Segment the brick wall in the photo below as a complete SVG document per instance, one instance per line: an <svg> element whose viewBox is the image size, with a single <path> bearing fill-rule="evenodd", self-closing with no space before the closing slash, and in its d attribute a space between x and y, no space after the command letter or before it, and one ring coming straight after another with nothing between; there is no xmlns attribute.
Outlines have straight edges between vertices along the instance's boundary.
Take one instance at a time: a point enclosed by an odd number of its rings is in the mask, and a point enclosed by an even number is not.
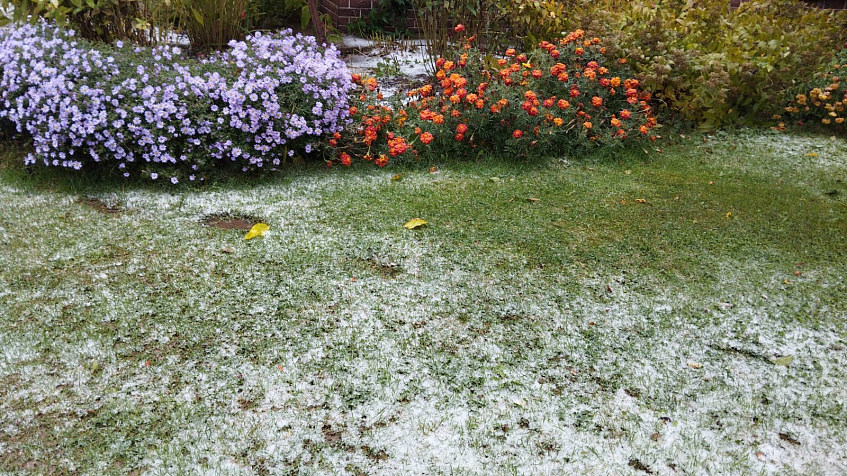
<svg viewBox="0 0 847 476"><path fill-rule="evenodd" d="M319 0L319 11L323 14L329 14L333 26L342 32L346 31L347 25L358 18L367 17L370 11L374 8L378 7L379 0ZM414 30L417 24L417 20L413 11L409 10L406 14L406 19L407 27Z"/></svg>

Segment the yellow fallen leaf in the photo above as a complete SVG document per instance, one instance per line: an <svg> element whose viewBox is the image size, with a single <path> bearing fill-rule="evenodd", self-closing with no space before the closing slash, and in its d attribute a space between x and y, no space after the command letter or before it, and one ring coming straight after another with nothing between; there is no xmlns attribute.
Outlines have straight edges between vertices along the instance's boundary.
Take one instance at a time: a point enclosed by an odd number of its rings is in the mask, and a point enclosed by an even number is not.
<svg viewBox="0 0 847 476"><path fill-rule="evenodd" d="M394 181L399 181L403 179L404 175L405 174L400 173L393 176L392 176L391 180Z"/></svg>
<svg viewBox="0 0 847 476"><path fill-rule="evenodd" d="M533 202L538 202L541 200L538 198L534 197L530 197L529 196L528 201Z"/></svg>
<svg viewBox="0 0 847 476"><path fill-rule="evenodd" d="M813 152L805 154L806 157L816 157L819 155L815 152Z"/></svg>
<svg viewBox="0 0 847 476"><path fill-rule="evenodd" d="M245 236L243 240L248 240L252 239L256 237L264 237L265 233L269 230L269 225L262 223L257 223L251 228Z"/></svg>
<svg viewBox="0 0 847 476"><path fill-rule="evenodd" d="M725 216L728 220L729 219L732 217L732 212L727 212Z"/></svg>
<svg viewBox="0 0 847 476"><path fill-rule="evenodd" d="M690 361L687 364L690 368L695 369L699 369L703 367L703 365L699 363Z"/></svg>
<svg viewBox="0 0 847 476"><path fill-rule="evenodd" d="M411 220L404 224L404 228L411 230L428 224L427 223L426 221L419 218L415 218Z"/></svg>
<svg viewBox="0 0 847 476"><path fill-rule="evenodd" d="M636 202L642 204L646 204L648 200L640 198L636 198L635 201Z"/></svg>

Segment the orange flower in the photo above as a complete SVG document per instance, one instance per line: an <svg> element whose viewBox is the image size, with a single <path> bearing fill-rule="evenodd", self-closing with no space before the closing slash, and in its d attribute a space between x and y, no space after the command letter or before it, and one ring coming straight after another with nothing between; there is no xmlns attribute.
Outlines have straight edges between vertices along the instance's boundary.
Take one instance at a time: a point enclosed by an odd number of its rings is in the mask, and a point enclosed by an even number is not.
<svg viewBox="0 0 847 476"><path fill-rule="evenodd" d="M360 81L361 81L361 75L357 74L352 74L351 78L352 82L357 83Z"/></svg>
<svg viewBox="0 0 847 476"><path fill-rule="evenodd" d="M560 109L566 109L570 106L569 102L563 99L559 99L561 100L558 100L557 105Z"/></svg>
<svg viewBox="0 0 847 476"><path fill-rule="evenodd" d="M630 118L631 116L631 112L627 110L622 110L620 113L620 118L625 120Z"/></svg>
<svg viewBox="0 0 847 476"><path fill-rule="evenodd" d="M542 71L535 69L537 70L533 70L531 74L532 74L533 78L538 79L540 79L543 75Z"/></svg>
<svg viewBox="0 0 847 476"><path fill-rule="evenodd" d="M553 119L553 122L555 126L562 126L563 124L563 119L558 117L557 117Z"/></svg>
<svg viewBox="0 0 847 476"><path fill-rule="evenodd" d="M577 47L575 50L575 54L580 56L584 54L585 51L584 48L580 47Z"/></svg>
<svg viewBox="0 0 847 476"><path fill-rule="evenodd" d="M505 51L505 55L509 57L514 56L516 53L515 49L511 48L510 48Z"/></svg>
<svg viewBox="0 0 847 476"><path fill-rule="evenodd" d="M454 31L457 33L461 33L465 31L465 27L463 24L459 24L454 27Z"/></svg>
<svg viewBox="0 0 847 476"><path fill-rule="evenodd" d="M345 152L340 153L340 160L342 164L346 166L350 166L352 162L351 156Z"/></svg>
<svg viewBox="0 0 847 476"><path fill-rule="evenodd" d="M592 98L592 104L594 107L598 107L602 106L603 102L603 99L599 97L595 96L593 97Z"/></svg>
<svg viewBox="0 0 847 476"><path fill-rule="evenodd" d="M610 81L612 87L619 87L621 83L621 81L620 77L613 77Z"/></svg>
<svg viewBox="0 0 847 476"><path fill-rule="evenodd" d="M351 115L355 115L359 112L358 111L357 107L353 106L352 105L349 109L349 114Z"/></svg>
<svg viewBox="0 0 847 476"><path fill-rule="evenodd" d="M477 99L474 105L478 109L482 109L484 106L484 100L480 99Z"/></svg>
<svg viewBox="0 0 847 476"><path fill-rule="evenodd" d="M385 154L381 154L378 159L377 158L375 162L379 167L383 167L388 164L388 159L386 155Z"/></svg>
<svg viewBox="0 0 847 476"><path fill-rule="evenodd" d="M514 129L512 136L516 139L518 139L522 137L523 133L524 132L519 129L515 130Z"/></svg>
<svg viewBox="0 0 847 476"><path fill-rule="evenodd" d="M583 125L584 128L587 129L591 129L593 126L591 122L584 122Z"/></svg>
<svg viewBox="0 0 847 476"><path fill-rule="evenodd" d="M433 135L429 132L425 132L420 135L420 139L422 143L427 144L431 143L434 139Z"/></svg>
<svg viewBox="0 0 847 476"><path fill-rule="evenodd" d="M463 134L467 132L468 128L467 124L461 123L459 125L458 123L457 130L456 128L457 133Z"/></svg>

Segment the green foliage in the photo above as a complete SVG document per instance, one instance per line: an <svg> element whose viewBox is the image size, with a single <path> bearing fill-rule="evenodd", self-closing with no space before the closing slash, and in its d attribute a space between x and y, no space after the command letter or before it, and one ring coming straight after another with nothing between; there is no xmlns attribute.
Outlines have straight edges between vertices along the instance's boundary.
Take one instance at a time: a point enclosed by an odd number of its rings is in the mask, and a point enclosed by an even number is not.
<svg viewBox="0 0 847 476"><path fill-rule="evenodd" d="M725 0L670 0L655 2L644 0L581 1L572 8L565 24L578 24L590 33L612 39L608 48L629 59L644 87L654 92L655 98L681 117L696 122L701 129L713 129L724 125L755 120L764 113L771 114L777 111L784 95L803 79L810 77L825 64L843 39L845 22L843 14L812 9L795 0L753 0L732 11Z"/></svg>
<svg viewBox="0 0 847 476"><path fill-rule="evenodd" d="M256 4L251 0L181 0L183 4L184 18L184 29L192 45L204 48L221 49L232 40L242 40L248 32L250 23L256 14Z"/></svg>
<svg viewBox="0 0 847 476"><path fill-rule="evenodd" d="M0 4L5 9L13 9L13 21L37 21L40 17L52 20L59 25L72 27L80 36L89 40L109 43L117 40L128 41L137 44L155 44L167 30L166 26L174 11L174 6L170 0L153 1L123 0L0 0ZM159 32L152 26L160 26Z"/></svg>
<svg viewBox="0 0 847 476"><path fill-rule="evenodd" d="M360 18L348 25L348 30L363 36L375 34L408 37L410 34L407 24L406 16L407 12L412 5L410 0L379 0L377 6L370 10L367 17Z"/></svg>
<svg viewBox="0 0 847 476"><path fill-rule="evenodd" d="M202 48L221 48L231 40L239 40L244 38L252 21L258 14L257 6L253 0L6 0L0 0L0 4L5 8L13 7L13 21L27 21L34 22L41 18L52 20L58 25L71 28L82 37L91 41L109 43L119 40L141 45L149 45L163 42L171 31L177 30L187 34L192 44ZM295 4L301 0L284 0Z"/></svg>
<svg viewBox="0 0 847 476"><path fill-rule="evenodd" d="M466 35L475 38L477 46L484 50L496 48L508 42L502 39L509 37L503 28L502 10L498 5L499 0L414 0L414 5L423 35L427 42L426 46L431 68L435 72L435 60L439 57L449 56L458 39L453 29L455 25L460 24L464 26Z"/></svg>
<svg viewBox="0 0 847 476"><path fill-rule="evenodd" d="M310 20L310 15L306 0L259 0L257 7L257 24L266 29L276 29L292 21L296 21L302 23L305 15L305 26Z"/></svg>
<svg viewBox="0 0 847 476"><path fill-rule="evenodd" d="M824 73L803 85L800 91L785 108L788 117L822 124L822 126L842 133L847 131L847 44L846 43L835 56L834 61ZM784 130L784 124L780 123L779 129Z"/></svg>

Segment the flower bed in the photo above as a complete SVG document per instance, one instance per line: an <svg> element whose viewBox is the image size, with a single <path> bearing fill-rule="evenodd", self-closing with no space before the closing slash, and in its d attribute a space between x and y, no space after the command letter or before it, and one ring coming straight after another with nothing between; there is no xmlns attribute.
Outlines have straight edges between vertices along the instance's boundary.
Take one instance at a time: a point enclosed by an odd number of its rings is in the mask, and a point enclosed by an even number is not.
<svg viewBox="0 0 847 476"><path fill-rule="evenodd" d="M656 138L655 129L658 125L649 105L650 94L640 89L638 81L632 78L624 60L607 57L606 50L599 38L587 38L581 29L559 40L540 42L539 47L524 54L509 48L501 58L492 58L475 49L471 37L453 60L438 59L435 81L406 93L405 101L390 105L384 104L375 78L352 77L360 88L359 95L351 100L350 113L358 127L350 135L337 134L329 143L337 149L335 159L346 166L356 157L374 161L381 167L394 158L433 156L477 156L480 150L504 151L515 156L559 154L600 146L615 146ZM455 30L463 32L460 24Z"/></svg>
<svg viewBox="0 0 847 476"><path fill-rule="evenodd" d="M75 168L105 167L116 169L123 177L144 176L154 179L162 177L175 183L184 178L195 181L212 166L247 171L280 164L287 157L302 152L309 153L325 134L337 133L344 128L348 114L347 93L353 88L348 71L335 48L320 49L313 38L285 31L274 35L254 34L242 42L231 42L229 50L204 58L189 58L177 48L161 47L155 49L124 46L97 46L74 37L74 33L44 23L20 26L0 33L0 119L12 120L18 132L31 135L35 151L26 158L26 163Z"/></svg>

